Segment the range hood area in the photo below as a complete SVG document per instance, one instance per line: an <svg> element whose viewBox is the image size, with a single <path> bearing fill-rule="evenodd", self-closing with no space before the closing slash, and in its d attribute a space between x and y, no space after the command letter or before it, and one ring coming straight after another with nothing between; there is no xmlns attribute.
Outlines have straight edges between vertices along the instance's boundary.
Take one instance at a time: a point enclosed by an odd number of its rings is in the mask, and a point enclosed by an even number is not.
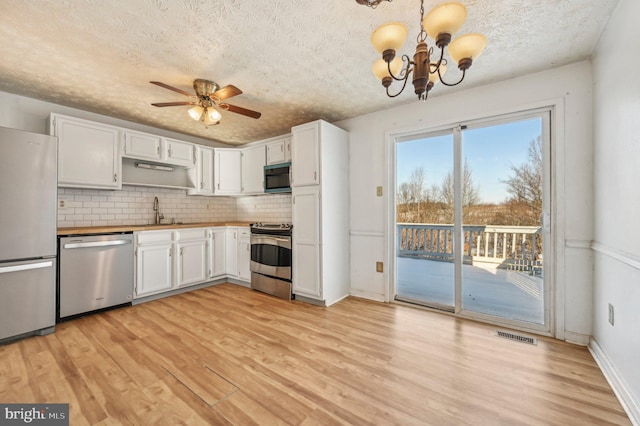
<svg viewBox="0 0 640 426"><path fill-rule="evenodd" d="M181 189L195 189L195 174L188 168L181 166L160 164L128 158L122 158L122 184L129 185L159 187Z"/></svg>

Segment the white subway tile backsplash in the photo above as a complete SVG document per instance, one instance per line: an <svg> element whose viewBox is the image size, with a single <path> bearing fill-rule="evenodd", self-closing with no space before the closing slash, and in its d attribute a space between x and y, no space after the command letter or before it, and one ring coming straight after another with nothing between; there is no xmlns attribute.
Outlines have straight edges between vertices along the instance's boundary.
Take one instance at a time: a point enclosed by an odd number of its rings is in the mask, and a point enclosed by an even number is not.
<svg viewBox="0 0 640 426"><path fill-rule="evenodd" d="M59 199L65 201L65 207L59 210L57 219L59 227L137 225L151 224L154 220L153 201L157 195L160 202L160 210L164 217L164 223L170 223L173 218L178 222L209 222L230 221L265 222L286 223L291 222L291 194L274 194L233 198L229 197L209 197L187 196L185 190L129 186L123 186L122 190L118 191L58 188Z"/></svg>

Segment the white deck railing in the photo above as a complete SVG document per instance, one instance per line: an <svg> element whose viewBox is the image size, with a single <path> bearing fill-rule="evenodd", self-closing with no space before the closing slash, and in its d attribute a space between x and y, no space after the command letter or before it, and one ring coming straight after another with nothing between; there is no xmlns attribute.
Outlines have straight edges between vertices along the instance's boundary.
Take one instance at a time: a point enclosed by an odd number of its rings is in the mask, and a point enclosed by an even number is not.
<svg viewBox="0 0 640 426"><path fill-rule="evenodd" d="M483 262L496 264L504 268L540 273L542 262L542 240L541 227L532 226L468 225L463 227L463 235L464 247L463 258L465 263ZM453 261L453 225L445 224L419 224L399 223L397 227L397 247L399 256L418 257L443 261Z"/></svg>

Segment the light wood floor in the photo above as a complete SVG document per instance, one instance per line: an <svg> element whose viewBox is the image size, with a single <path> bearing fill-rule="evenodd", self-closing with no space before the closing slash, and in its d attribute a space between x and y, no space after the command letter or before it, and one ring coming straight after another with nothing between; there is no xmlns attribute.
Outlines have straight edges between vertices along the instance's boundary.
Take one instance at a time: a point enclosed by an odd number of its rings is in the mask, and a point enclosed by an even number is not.
<svg viewBox="0 0 640 426"><path fill-rule="evenodd" d="M587 349L544 338L535 346L494 337L494 327L409 307L349 298L327 309L298 302L283 301L229 283L127 308L123 308L59 324L52 335L30 338L0 347L0 402L50 402L70 403L71 424L145 424L330 425L334 424L533 425L631 424Z"/></svg>

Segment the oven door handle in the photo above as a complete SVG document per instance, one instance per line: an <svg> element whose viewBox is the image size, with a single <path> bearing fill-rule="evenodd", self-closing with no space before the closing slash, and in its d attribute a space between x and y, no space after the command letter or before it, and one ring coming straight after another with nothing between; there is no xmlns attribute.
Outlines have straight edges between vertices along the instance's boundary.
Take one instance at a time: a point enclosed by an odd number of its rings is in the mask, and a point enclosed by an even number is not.
<svg viewBox="0 0 640 426"><path fill-rule="evenodd" d="M251 244L259 244L274 245L283 247L287 249L291 249L291 241L290 237L288 238L269 236L261 234L252 234L250 240Z"/></svg>
<svg viewBox="0 0 640 426"><path fill-rule="evenodd" d="M290 240L285 238L281 238L273 237L271 238L276 241L286 242L290 242Z"/></svg>

